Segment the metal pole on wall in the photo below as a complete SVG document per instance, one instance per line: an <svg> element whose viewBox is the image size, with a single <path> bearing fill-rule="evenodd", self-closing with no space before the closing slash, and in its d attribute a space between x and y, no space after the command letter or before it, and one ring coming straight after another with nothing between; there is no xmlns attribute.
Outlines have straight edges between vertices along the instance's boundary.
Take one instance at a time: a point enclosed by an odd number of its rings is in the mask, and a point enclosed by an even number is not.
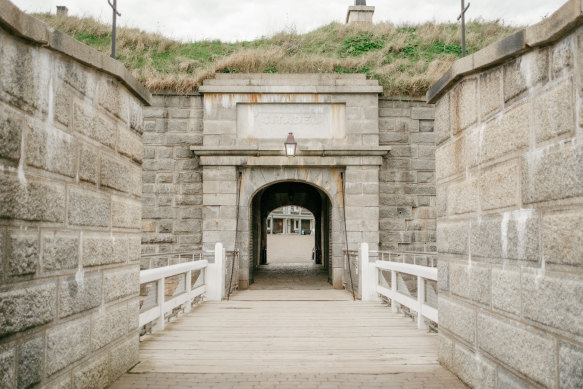
<svg viewBox="0 0 583 389"><path fill-rule="evenodd" d="M116 26L117 16L121 16L121 12L120 14L117 10L117 0L113 0L113 5L110 0L108 0L108 4L110 5L113 10L112 34L112 50L111 57L116 60Z"/></svg>
<svg viewBox="0 0 583 389"><path fill-rule="evenodd" d="M462 33L462 57L466 57L466 32L465 15L466 11L470 8L470 4L469 2L466 8L465 4L465 0L461 0L461 10L462 10L460 15L458 18L458 22L461 18L462 26L461 25Z"/></svg>

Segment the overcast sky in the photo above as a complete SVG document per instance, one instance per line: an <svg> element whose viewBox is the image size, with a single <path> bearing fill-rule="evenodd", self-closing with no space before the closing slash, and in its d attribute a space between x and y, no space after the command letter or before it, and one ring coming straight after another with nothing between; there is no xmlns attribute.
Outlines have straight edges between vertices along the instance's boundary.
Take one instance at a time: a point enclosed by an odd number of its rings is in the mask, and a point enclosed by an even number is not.
<svg viewBox="0 0 583 389"><path fill-rule="evenodd" d="M224 41L248 40L263 36L267 36L279 31L293 29L301 33L309 31L334 21L345 22L348 5L354 5L354 0L149 0L118 0L118 8L122 15L119 24L159 33L169 37L187 41L209 39L220 39ZM376 7L374 22L389 21L396 24L407 22L442 21L455 22L460 12L461 0L368 0L367 4ZM567 0L470 0L471 6L467 14L470 19L482 18L487 20L502 19L508 24L528 25L536 23L555 12ZM109 23L111 19L111 10L106 0L12 0L18 7L28 12L55 12L57 4L68 6L70 14L81 16L89 15Z"/></svg>

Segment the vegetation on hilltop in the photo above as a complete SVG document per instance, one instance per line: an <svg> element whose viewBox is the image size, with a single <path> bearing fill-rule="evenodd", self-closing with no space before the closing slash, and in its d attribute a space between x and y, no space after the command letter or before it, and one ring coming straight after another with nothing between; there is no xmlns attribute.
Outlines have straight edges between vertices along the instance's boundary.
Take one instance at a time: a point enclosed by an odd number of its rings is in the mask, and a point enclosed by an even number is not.
<svg viewBox="0 0 583 389"><path fill-rule="evenodd" d="M293 31L285 31L270 37L247 42L227 43L216 41L205 41L186 43L175 41L158 34L147 33L136 29L118 28L117 57L142 82L152 91L173 90L179 93L194 92L205 78L211 78L218 73L364 73L371 79L378 79L386 96L423 96L429 88L461 55L459 26L455 24L443 24L427 23L420 25L396 26L387 22L364 26L333 23L305 34L299 34ZM109 26L90 18L48 14L33 15L51 26L104 53L110 53L111 30ZM470 54L516 31L518 27L506 26L499 21L472 21L467 24L467 49Z"/></svg>

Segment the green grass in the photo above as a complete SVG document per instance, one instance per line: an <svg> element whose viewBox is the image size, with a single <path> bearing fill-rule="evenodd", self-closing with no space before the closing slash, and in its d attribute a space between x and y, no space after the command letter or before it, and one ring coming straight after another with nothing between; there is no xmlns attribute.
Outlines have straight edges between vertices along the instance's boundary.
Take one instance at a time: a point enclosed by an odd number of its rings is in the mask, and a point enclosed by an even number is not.
<svg viewBox="0 0 583 389"><path fill-rule="evenodd" d="M385 95L414 97L423 96L429 88L461 55L459 26L455 24L431 24L395 26L386 22L368 26L347 26L335 22L305 34L298 34L294 31L287 31L252 41L229 43L213 40L186 43L174 41L158 34L145 33L136 29L119 28L118 33L118 59L142 82L153 91L171 90L181 93L194 92L204 79L213 77L217 73L361 73L372 79L377 79L384 89ZM47 14L35 14L37 18L106 54L110 52L110 27L90 18L65 17ZM499 21L472 21L467 24L467 52L472 53L516 31L517 27L506 26Z"/></svg>

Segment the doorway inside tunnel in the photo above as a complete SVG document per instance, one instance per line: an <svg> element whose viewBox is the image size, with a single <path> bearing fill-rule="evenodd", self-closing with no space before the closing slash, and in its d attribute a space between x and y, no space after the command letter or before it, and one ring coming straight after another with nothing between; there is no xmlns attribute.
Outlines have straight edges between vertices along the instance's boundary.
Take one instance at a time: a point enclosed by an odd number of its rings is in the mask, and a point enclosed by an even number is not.
<svg viewBox="0 0 583 389"><path fill-rule="evenodd" d="M325 192L311 184L297 181L286 181L272 184L263 188L253 196L251 203L250 276L251 289L323 289L331 287L332 275L330 260L331 244L331 201Z"/></svg>

